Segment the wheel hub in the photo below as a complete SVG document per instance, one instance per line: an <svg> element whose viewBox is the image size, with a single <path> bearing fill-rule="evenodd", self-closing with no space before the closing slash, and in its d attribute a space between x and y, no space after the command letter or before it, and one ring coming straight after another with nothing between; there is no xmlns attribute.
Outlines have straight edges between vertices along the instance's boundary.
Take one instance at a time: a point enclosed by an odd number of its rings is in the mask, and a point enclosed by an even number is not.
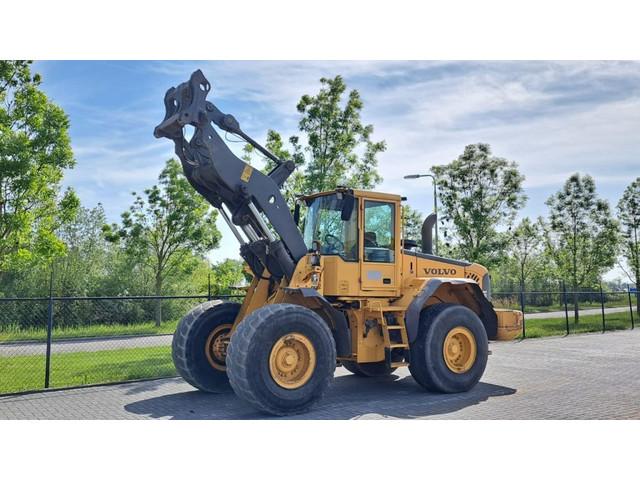
<svg viewBox="0 0 640 480"><path fill-rule="evenodd" d="M220 325L213 330L208 337L205 343L205 353L208 361L213 368L222 371L226 371L226 353L231 325L226 324L224 325Z"/></svg>
<svg viewBox="0 0 640 480"><path fill-rule="evenodd" d="M305 335L298 333L292 333L283 336L275 343L271 350L269 361L270 373L274 381L280 386L287 389L294 389L299 388L306 384L313 373L316 363L316 353L312 343Z"/></svg>
<svg viewBox="0 0 640 480"><path fill-rule="evenodd" d="M475 362L477 355L477 347L475 337L471 331L465 327L456 327L449 331L444 341L443 350L443 354L446 365L453 373L464 373L470 370Z"/></svg>

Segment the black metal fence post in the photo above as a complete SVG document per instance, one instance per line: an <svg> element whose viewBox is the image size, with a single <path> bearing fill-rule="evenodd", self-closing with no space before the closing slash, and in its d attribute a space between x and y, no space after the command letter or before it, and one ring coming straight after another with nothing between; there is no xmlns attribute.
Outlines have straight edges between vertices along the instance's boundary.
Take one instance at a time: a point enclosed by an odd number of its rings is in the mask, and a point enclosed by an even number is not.
<svg viewBox="0 0 640 480"><path fill-rule="evenodd" d="M602 332L605 333L606 329L605 317L604 296L603 291L602 284L600 284L600 300L601 304L602 320Z"/></svg>
<svg viewBox="0 0 640 480"><path fill-rule="evenodd" d="M208 301L211 301L211 274L209 271L208 276L208 291L207 298L208 296Z"/></svg>
<svg viewBox="0 0 640 480"><path fill-rule="evenodd" d="M631 297L631 290L629 285L627 285L628 300L630 312L631 324L631 329L634 329L634 322L633 307Z"/></svg>
<svg viewBox="0 0 640 480"><path fill-rule="evenodd" d="M569 324L568 305L567 298L566 285L564 280L562 280L563 295L563 299L565 314L565 319L566 335L569 335Z"/></svg>
<svg viewBox="0 0 640 480"><path fill-rule="evenodd" d="M523 316L523 328L522 337L526 339L526 323L525 306L524 291L521 285L520 293L520 297L521 309Z"/></svg>
<svg viewBox="0 0 640 480"><path fill-rule="evenodd" d="M45 372L44 389L49 388L50 382L50 371L51 349L52 336L53 320L53 307L54 303L53 292L53 268L52 266L50 277L48 308L47 323L47 337L45 359Z"/></svg>

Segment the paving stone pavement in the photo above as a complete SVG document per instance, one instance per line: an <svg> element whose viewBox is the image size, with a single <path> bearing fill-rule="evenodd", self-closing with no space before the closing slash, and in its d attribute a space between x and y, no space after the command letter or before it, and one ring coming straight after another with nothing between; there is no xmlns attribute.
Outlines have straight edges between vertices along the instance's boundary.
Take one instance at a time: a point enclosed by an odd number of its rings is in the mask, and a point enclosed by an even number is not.
<svg viewBox="0 0 640 480"><path fill-rule="evenodd" d="M470 392L456 395L427 394L414 382L406 368L400 369L388 378L361 378L350 374L342 368L337 369L334 383L324 400L312 412L286 418L299 419L623 419L640 419L640 330L592 334L491 344L492 355L481 383ZM180 379L175 378L118 385L20 395L0 398L0 419L249 419L272 418L259 413L232 394L205 394L197 391Z"/></svg>

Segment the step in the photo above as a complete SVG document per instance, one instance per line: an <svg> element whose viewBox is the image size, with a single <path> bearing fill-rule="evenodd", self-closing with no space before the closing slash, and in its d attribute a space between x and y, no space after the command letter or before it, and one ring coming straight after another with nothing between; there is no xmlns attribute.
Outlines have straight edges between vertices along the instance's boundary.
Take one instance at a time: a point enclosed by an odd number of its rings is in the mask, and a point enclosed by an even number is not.
<svg viewBox="0 0 640 480"><path fill-rule="evenodd" d="M386 328L390 330L400 330L404 329L404 327L399 325L387 325Z"/></svg>
<svg viewBox="0 0 640 480"><path fill-rule="evenodd" d="M391 348L409 348L409 346L408 344L400 343L398 344L392 344L388 347Z"/></svg>
<svg viewBox="0 0 640 480"><path fill-rule="evenodd" d="M410 364L407 362L391 362L391 365L389 365L393 368L396 368L408 366Z"/></svg>

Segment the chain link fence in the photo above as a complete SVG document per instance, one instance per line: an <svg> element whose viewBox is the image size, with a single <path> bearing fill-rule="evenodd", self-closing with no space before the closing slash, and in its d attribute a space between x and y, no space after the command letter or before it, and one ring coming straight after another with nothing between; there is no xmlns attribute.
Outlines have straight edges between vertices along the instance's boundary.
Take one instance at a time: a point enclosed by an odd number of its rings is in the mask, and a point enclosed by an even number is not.
<svg viewBox="0 0 640 480"><path fill-rule="evenodd" d="M638 293L630 288L624 291L606 291L602 290L570 291L562 287L559 291L507 292L492 293L492 302L496 308L520 309L524 314L524 326L522 338L530 338L555 335L568 335L578 333L601 332L635 328L640 313Z"/></svg>
<svg viewBox="0 0 640 480"><path fill-rule="evenodd" d="M0 298L0 394L84 385L120 382L137 379L169 377L176 374L171 357L171 340L178 321L194 306L210 299L241 301L242 295L216 296L196 295L192 296L72 297Z"/></svg>
<svg viewBox="0 0 640 480"><path fill-rule="evenodd" d="M85 385L121 382L130 380L168 377L176 374L171 357L171 339L178 321L194 306L210 299L241 301L242 295L216 296L196 295L190 296L73 297L0 298L0 394ZM569 292L562 289L558 291L536 292L498 292L491 295L495 308L523 309L525 318L523 338L635 328L638 317L638 295L630 290L614 292L596 291Z"/></svg>

